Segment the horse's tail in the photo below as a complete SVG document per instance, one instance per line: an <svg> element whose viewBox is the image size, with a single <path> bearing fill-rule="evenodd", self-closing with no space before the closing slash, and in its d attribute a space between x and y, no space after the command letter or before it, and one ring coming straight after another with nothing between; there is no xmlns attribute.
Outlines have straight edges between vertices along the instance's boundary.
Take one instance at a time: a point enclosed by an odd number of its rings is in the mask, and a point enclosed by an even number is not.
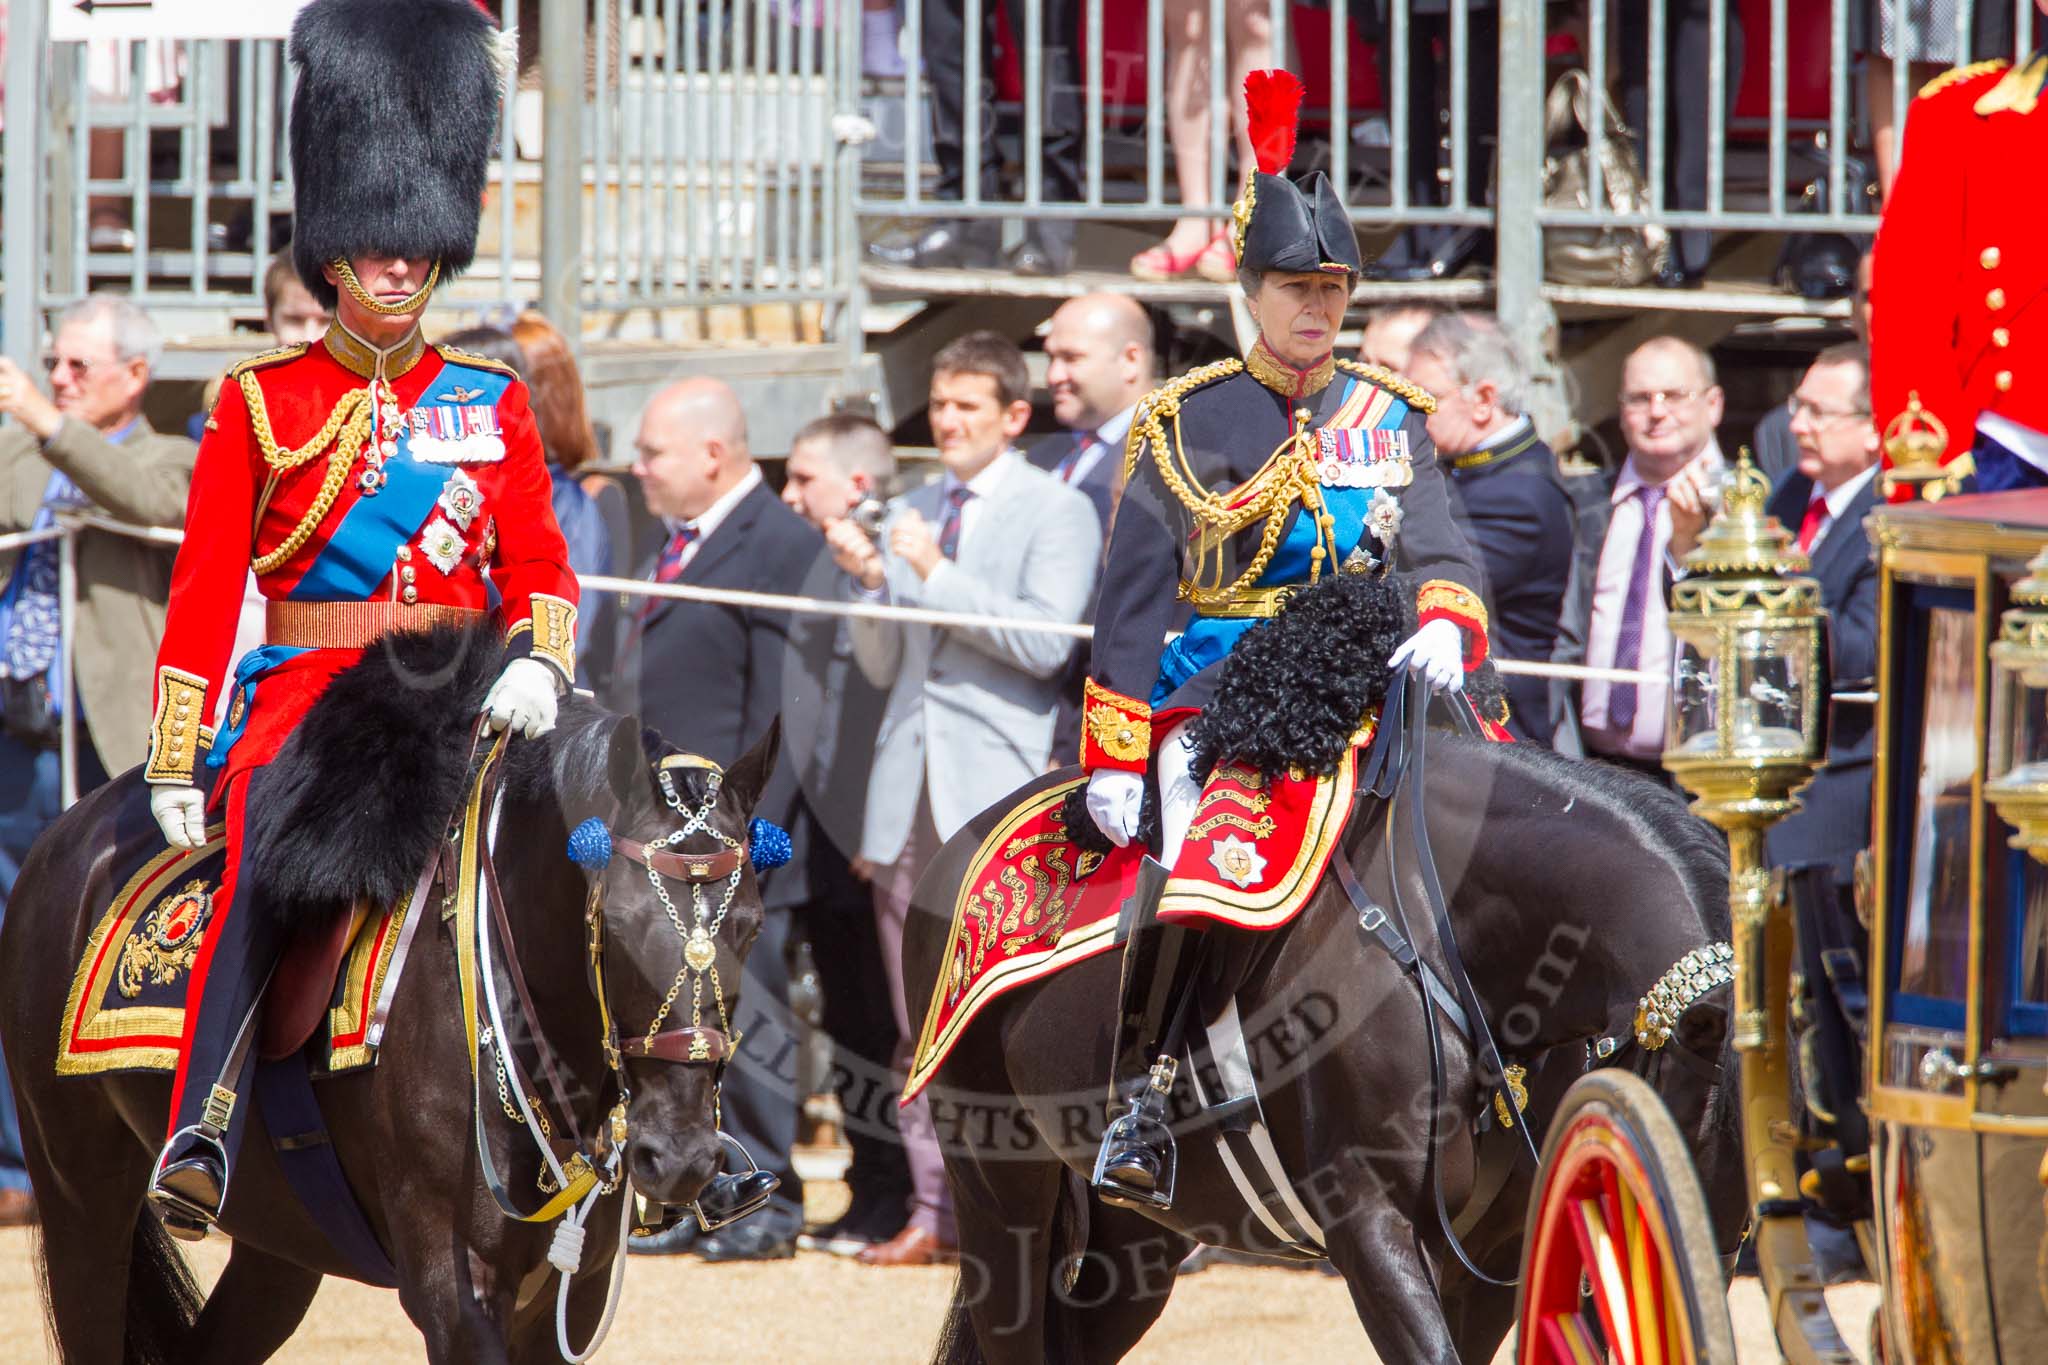
<svg viewBox="0 0 2048 1365"><path fill-rule="evenodd" d="M164 1365L186 1358L186 1342L204 1299L184 1257L157 1217L146 1209L139 1214L133 1236L126 1296L126 1341L123 1365Z"/></svg>
<svg viewBox="0 0 2048 1365"><path fill-rule="evenodd" d="M966 1275L965 1270L956 1278L952 1297L947 1310L933 1358L933 1365L985 1365L986 1358L980 1348L969 1313Z"/></svg>

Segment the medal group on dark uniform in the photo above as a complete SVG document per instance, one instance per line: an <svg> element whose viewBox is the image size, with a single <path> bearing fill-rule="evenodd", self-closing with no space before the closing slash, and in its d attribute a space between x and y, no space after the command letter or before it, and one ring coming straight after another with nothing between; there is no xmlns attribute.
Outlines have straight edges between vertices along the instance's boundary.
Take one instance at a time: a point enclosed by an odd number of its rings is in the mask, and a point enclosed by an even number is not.
<svg viewBox="0 0 2048 1365"><path fill-rule="evenodd" d="M282 945L260 888L238 881L252 785L329 682L385 634L481 622L494 587L507 660L490 702L493 725L536 735L552 724L554 695L572 684L578 591L551 508L551 484L523 383L497 363L425 344L416 320L435 284L471 264L502 84L495 25L469 0L314 0L296 20L289 51L299 76L289 127L295 190L294 266L310 290L332 308L343 289L350 301L322 340L259 355L236 365L208 422L197 463L157 669L147 780L168 839L188 845L224 819L228 858L205 943L194 965L169 1135L150 1192L170 1227L190 1236L218 1216L240 1133L255 1000ZM367 259L432 262L413 297L387 303L366 290L351 265ZM250 571L267 602L266 643L227 669ZM349 315L414 318L402 338L381 348L349 329ZM206 729L224 690L232 695L221 734ZM195 785L203 766L213 773L203 812Z"/></svg>
<svg viewBox="0 0 2048 1365"><path fill-rule="evenodd" d="M1107 553L1085 692L1081 762L1090 775L1090 813L1107 774L1158 775L1161 837L1130 909L1112 1077L1112 1116L1096 1166L1096 1183L1107 1197L1158 1207L1167 1202L1173 1140L1162 1119L1172 1065L1161 1055L1166 1016L1188 968L1187 930L1158 922L1156 908L1199 788L1187 780L1183 727L1209 702L1219 665L1249 630L1278 615L1295 593L1331 574L1413 575L1418 625L1454 624L1465 670L1486 658L1487 631L1473 554L1453 521L1444 476L1424 424L1433 399L1391 373L1326 353L1304 367L1282 359L1262 335L1243 361L1224 360L1171 380L1139 403L1126 447L1124 489ZM1241 276L1248 283L1272 274L1336 277L1348 288L1362 269L1356 238L1337 191L1320 171L1294 182L1283 175L1292 154L1300 86L1287 72L1257 72L1246 82L1251 136L1258 162L1234 211ZM1105 826L1104 834L1121 844L1135 832ZM1185 615L1185 629L1171 645L1161 643Z"/></svg>

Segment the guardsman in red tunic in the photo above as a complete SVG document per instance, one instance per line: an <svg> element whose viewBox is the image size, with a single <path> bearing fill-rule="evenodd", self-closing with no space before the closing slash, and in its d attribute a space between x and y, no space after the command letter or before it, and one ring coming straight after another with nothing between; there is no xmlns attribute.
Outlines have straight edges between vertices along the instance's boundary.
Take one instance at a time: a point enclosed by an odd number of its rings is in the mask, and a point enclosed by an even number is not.
<svg viewBox="0 0 2048 1365"><path fill-rule="evenodd" d="M174 1232L200 1234L223 1204L242 1114L253 1004L282 944L259 888L238 883L251 784L333 677L383 634L485 619L488 587L496 587L508 658L485 703L491 726L535 737L553 727L557 698L572 682L577 589L551 508L551 486L524 385L498 364L425 344L418 324L436 282L471 264L501 85L493 25L470 0L313 0L296 19L289 51L300 74L289 127L296 188L294 265L337 319L321 341L262 354L235 367L216 405L199 453L156 676L151 746L145 771L153 812L170 844L189 848L204 842L210 804L194 782L201 764L213 770L210 812L226 821L228 861L193 977L169 1131L150 1192ZM268 603L266 643L228 668L246 576L252 567ZM202 731L224 689L233 699L221 734Z"/></svg>
<svg viewBox="0 0 2048 1365"><path fill-rule="evenodd" d="M1950 70L1925 86L1909 109L1903 161L1879 229L1873 262L1871 379L1874 417L1885 438L1886 491L1894 498L1955 492L1973 472L1975 492L2048 485L2048 239L2041 231L2048 199L2037 169L2048 155L2048 51L2014 67L2001 60Z"/></svg>

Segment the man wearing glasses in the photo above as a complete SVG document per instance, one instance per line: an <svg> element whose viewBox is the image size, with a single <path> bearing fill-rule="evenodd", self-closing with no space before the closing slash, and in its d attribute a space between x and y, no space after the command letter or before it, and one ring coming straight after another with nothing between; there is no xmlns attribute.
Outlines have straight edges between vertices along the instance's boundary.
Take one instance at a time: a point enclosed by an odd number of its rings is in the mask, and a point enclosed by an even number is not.
<svg viewBox="0 0 2048 1365"><path fill-rule="evenodd" d="M1661 762L1672 647L1664 590L1670 573L1674 511L1712 506L1727 468L1715 434L1725 406L1711 358L1694 343L1666 335L1646 341L1629 356L1623 368L1620 421L1628 452L1611 493L1609 520L1600 551L1585 634L1587 665L1653 674L1658 681L1588 681L1581 689L1579 717L1584 744L1589 755L1635 769L1668 784Z"/></svg>
<svg viewBox="0 0 2048 1365"><path fill-rule="evenodd" d="M57 542L47 541L0 554L0 894L0 914L30 844L60 810L59 723L64 708L78 706L77 774L80 795L142 759L148 744L150 667L163 626L173 549L100 531L86 531L78 537L74 679L65 679L60 647ZM50 398L12 362L0 357L0 415L12 420L0 423L0 534L54 527L60 511L88 508L130 523L175 527L182 524L196 447L184 437L156 433L142 416L143 400L162 347L148 313L119 295L92 295L60 315L48 363ZM0 1226L33 1216L5 1080L0 1078Z"/></svg>

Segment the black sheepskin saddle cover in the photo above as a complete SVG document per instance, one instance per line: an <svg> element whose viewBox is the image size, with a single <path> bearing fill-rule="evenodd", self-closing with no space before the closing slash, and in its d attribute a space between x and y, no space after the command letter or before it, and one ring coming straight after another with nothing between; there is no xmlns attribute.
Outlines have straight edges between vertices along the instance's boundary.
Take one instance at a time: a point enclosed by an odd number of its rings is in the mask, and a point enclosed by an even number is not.
<svg viewBox="0 0 2048 1365"><path fill-rule="evenodd" d="M1416 629L1415 580L1402 576L1337 574L1298 591L1275 617L1249 630L1218 666L1213 694L1191 728L1194 771L1206 775L1224 758L1265 771L1298 769L1321 776L1335 772L1362 719L1377 712L1393 679L1387 660ZM1482 717L1505 720L1506 698L1501 680L1490 660L1466 676L1466 693ZM1084 787L1068 798L1065 824L1078 846L1097 853L1109 847L1085 812ZM1148 783L1142 833L1156 840L1157 822L1154 793Z"/></svg>
<svg viewBox="0 0 2048 1365"><path fill-rule="evenodd" d="M385 908L410 896L420 873L435 853L464 791L471 758L473 724L502 661L503 647L495 627L449 628L386 637L333 680L268 765L253 775L250 792L245 872L268 912L295 925L323 922L361 902Z"/></svg>

